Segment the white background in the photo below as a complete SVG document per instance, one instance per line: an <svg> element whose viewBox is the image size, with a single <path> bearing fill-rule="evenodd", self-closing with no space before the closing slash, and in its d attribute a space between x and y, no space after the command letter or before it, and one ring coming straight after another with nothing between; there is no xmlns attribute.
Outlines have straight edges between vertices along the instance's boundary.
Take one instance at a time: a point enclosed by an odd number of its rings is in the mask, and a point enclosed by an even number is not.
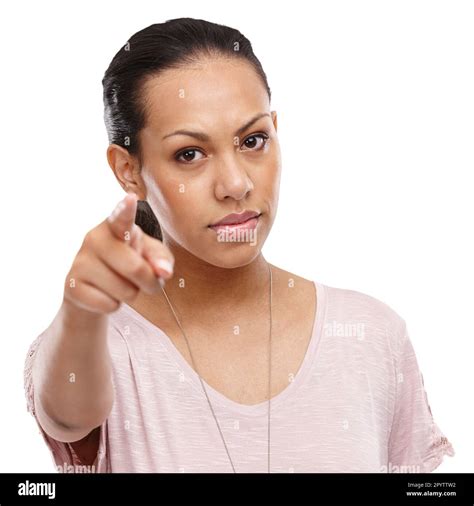
<svg viewBox="0 0 474 506"><path fill-rule="evenodd" d="M195 17L233 26L249 38L267 74L273 95L272 108L278 111L278 133L284 162L278 215L263 252L270 262L304 277L330 285L365 292L389 304L406 320L420 365L434 418L456 449L456 457L447 457L436 472L474 472L473 345L474 334L473 283L473 247L474 3L466 1L333 1L321 2L114 1L82 2L3 2L1 16L1 119L0 126L2 179L1 212L2 221L1 268L2 324L0 358L0 472L54 472L53 460L27 408L23 390L23 366L29 344L53 319L59 307L65 276L86 232L105 218L124 195L105 159L107 140L104 124L101 79L111 59L133 33L151 24L178 17Z"/></svg>

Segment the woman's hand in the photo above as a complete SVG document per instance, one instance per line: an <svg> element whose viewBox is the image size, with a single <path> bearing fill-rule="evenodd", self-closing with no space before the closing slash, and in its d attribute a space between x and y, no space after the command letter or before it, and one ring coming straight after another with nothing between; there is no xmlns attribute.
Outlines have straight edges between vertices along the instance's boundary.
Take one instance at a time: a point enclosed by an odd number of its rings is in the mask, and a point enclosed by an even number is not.
<svg viewBox="0 0 474 506"><path fill-rule="evenodd" d="M172 275L174 260L172 253L161 241L146 234L135 222L137 199L135 193L129 193L117 206L110 216L86 234L80 249L76 256L65 280L64 299L82 309L95 313L109 313L118 309L122 301L129 302L135 299L141 289L148 294L160 293L159 277L169 279Z"/></svg>

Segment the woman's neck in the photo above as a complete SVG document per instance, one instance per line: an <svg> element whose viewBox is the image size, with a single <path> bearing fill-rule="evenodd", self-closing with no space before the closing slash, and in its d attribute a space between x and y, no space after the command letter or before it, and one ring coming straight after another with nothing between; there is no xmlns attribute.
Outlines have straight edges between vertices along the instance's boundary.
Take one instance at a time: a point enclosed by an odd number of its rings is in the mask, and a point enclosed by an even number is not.
<svg viewBox="0 0 474 506"><path fill-rule="evenodd" d="M165 290L171 302L181 314L192 315L198 315L201 321L212 320L229 311L233 313L251 309L258 310L262 300L266 300L269 287L269 265L261 253L251 262L243 266L231 268L218 267L203 261L182 248L174 248L167 244L174 256L175 260L173 276L165 284ZM139 304L156 307L161 302L166 301L164 296L161 292L157 295L152 296L142 293Z"/></svg>

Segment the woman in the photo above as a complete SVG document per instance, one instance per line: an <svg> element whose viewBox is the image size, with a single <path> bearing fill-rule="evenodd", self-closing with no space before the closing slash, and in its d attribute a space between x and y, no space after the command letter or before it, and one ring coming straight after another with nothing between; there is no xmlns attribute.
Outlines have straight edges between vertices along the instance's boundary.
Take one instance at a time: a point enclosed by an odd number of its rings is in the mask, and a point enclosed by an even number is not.
<svg viewBox="0 0 474 506"><path fill-rule="evenodd" d="M265 74L248 41L238 30L201 20L184 18L150 26L134 35L113 59L103 78L106 125L110 143L106 156L115 176L127 195L110 217L88 232L66 278L63 303L52 323L31 345L24 370L28 405L60 471L105 472L428 472L439 465L444 455L455 455L452 447L433 420L423 382L404 320L383 302L359 292L326 286L268 264L261 251L276 216L281 168L276 112L270 110L271 95Z"/></svg>

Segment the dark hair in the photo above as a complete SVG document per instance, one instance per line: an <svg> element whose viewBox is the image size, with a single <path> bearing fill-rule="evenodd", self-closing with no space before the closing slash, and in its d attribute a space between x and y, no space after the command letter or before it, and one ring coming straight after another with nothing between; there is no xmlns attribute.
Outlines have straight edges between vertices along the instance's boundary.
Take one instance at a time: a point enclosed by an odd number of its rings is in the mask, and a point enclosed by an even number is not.
<svg viewBox="0 0 474 506"><path fill-rule="evenodd" d="M265 73L252 48L250 41L236 29L199 19L189 18L170 19L163 23L153 24L135 33L113 58L103 77L104 119L110 144L114 143L127 149L129 153L136 156L141 166L142 162L142 154L138 136L146 121L146 109L143 94L143 87L146 81L167 69L177 69L198 61L204 55L246 59L254 68L261 79L271 100L271 93ZM135 222L148 234L162 240L161 228L155 215L146 201L138 201Z"/></svg>

